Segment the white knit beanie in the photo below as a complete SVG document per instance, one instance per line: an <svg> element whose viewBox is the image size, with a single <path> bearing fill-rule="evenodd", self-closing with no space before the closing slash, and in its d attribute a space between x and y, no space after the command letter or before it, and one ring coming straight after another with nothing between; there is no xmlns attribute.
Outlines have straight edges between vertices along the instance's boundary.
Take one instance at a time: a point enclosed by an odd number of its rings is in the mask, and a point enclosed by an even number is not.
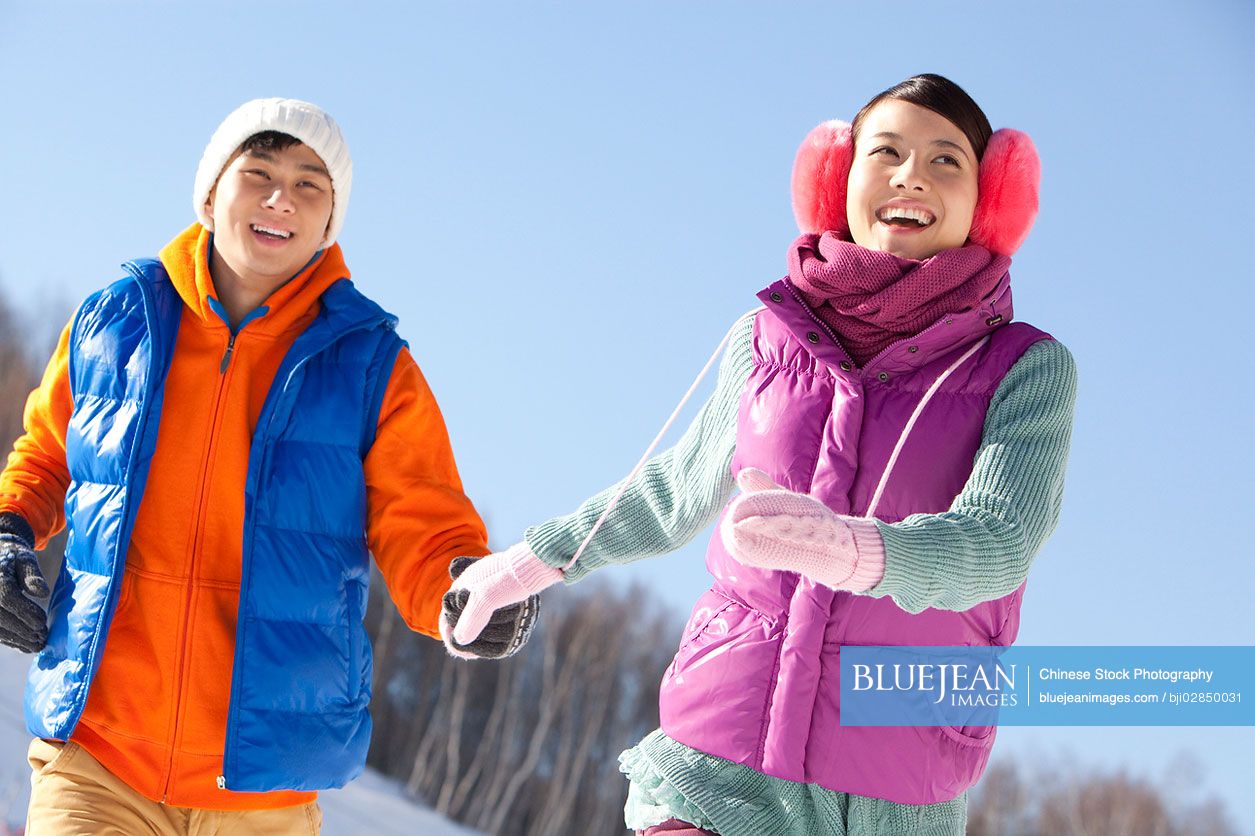
<svg viewBox="0 0 1255 836"><path fill-rule="evenodd" d="M294 99L270 98L249 101L228 115L211 137L198 166L195 180L193 202L200 224L212 229L211 220L205 211L205 202L231 156L247 138L264 131L276 131L292 135L317 153L327 167L332 180L333 204L328 231L319 249L328 248L336 240L344 220L352 183L352 164L347 145L338 125L330 115L315 105Z"/></svg>

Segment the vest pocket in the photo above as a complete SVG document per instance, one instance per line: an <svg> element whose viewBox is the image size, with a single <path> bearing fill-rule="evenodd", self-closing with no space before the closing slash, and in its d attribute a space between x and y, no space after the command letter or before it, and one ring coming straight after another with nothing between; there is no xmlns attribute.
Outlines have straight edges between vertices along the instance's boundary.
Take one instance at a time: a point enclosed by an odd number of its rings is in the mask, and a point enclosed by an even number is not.
<svg viewBox="0 0 1255 836"><path fill-rule="evenodd" d="M994 726L940 726L941 731L948 737L961 745L970 746L979 746L983 747L992 745Z"/></svg>
<svg viewBox="0 0 1255 836"><path fill-rule="evenodd" d="M677 653L682 653L686 648L705 634L715 620L733 606L734 602L730 599L713 590L708 590L698 601L695 605L681 640Z"/></svg>
<svg viewBox="0 0 1255 836"><path fill-rule="evenodd" d="M118 600L113 613L113 618L117 618L120 613L124 613L129 606L134 594L133 590L136 582L134 571L129 572L124 569L118 581L120 585Z"/></svg>
<svg viewBox="0 0 1255 836"><path fill-rule="evenodd" d="M362 585L352 582L346 584L346 592L348 615L348 656L347 696L350 704L356 703L367 689L370 669L370 651L363 621L362 599L365 593Z"/></svg>
<svg viewBox="0 0 1255 836"><path fill-rule="evenodd" d="M698 599L675 656L666 674L667 678L700 661L712 645L724 646L746 640L758 646L771 631L770 622L762 615L713 588ZM774 660L775 651L773 646L769 655Z"/></svg>
<svg viewBox="0 0 1255 836"><path fill-rule="evenodd" d="M781 639L776 623L715 589L700 597L685 633L685 637L661 683L659 695L659 717L663 730L674 739L717 756L752 764L758 761Z"/></svg>

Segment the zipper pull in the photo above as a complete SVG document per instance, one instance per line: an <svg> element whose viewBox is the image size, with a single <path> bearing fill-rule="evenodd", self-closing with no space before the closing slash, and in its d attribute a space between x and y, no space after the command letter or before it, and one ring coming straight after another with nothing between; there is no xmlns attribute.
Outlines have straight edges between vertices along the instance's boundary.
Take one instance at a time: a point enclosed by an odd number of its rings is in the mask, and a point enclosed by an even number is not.
<svg viewBox="0 0 1255 836"><path fill-rule="evenodd" d="M216 783L219 790L225 790L226 788L225 776L219 775L216 779Z"/></svg>
<svg viewBox="0 0 1255 836"><path fill-rule="evenodd" d="M229 339L228 345L220 364L220 373L225 374L230 362L236 337L236 335L232 334Z"/></svg>

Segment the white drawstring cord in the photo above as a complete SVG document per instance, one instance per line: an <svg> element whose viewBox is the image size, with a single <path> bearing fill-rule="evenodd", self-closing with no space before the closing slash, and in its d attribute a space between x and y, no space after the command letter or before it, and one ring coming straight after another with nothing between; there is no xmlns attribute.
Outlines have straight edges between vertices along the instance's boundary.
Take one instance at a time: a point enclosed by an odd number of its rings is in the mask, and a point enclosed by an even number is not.
<svg viewBox="0 0 1255 836"><path fill-rule="evenodd" d="M729 329L693 383L636 465L624 480L606 508L602 513L571 559L562 569L565 573L580 557L605 520L615 507L631 481L635 478L673 424L689 400L720 356L735 330L747 318L755 315L764 308L760 307L740 317Z"/></svg>
<svg viewBox="0 0 1255 836"><path fill-rule="evenodd" d="M905 426L894 448L864 517L868 519L872 518L884 491L888 480L906 440L918 418L931 398L949 376L977 351L991 339L987 336L971 347L936 379L920 400Z"/></svg>

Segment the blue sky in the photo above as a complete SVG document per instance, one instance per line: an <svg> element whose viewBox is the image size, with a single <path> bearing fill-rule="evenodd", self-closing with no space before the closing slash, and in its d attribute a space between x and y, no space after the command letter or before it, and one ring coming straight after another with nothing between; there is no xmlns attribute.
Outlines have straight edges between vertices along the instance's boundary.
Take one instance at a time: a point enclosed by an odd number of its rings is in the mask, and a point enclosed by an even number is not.
<svg viewBox="0 0 1255 836"><path fill-rule="evenodd" d="M153 253L192 219L192 176L203 145L224 114L249 97L282 95L318 101L341 121L355 159L354 192L341 242L358 285L396 314L444 409L466 484L501 547L627 472L735 316L756 305L755 292L781 275L794 228L787 185L795 147L818 121L852 115L870 95L917 71L941 72L965 86L998 126L1032 134L1043 161L1041 216L1012 268L1017 316L1053 333L1075 353L1082 378L1063 520L1029 575L1021 644L1255 644L1252 587L1250 383L1252 272L1246 228L1255 130L1255 6L1242 2L1152 3L967 4L513 3L296 4L44 3L0 2L0 73L6 98L0 140L0 289L31 317L32 340L56 327L48 317L119 274L121 260ZM1207 769L1203 784L1225 794L1234 810L1255 821L1248 785L1255 729L1007 729L997 751L1070 748L1078 759L1160 774L1185 750ZM608 583L643 582L681 614L705 587L704 537L677 554L602 574Z"/></svg>

